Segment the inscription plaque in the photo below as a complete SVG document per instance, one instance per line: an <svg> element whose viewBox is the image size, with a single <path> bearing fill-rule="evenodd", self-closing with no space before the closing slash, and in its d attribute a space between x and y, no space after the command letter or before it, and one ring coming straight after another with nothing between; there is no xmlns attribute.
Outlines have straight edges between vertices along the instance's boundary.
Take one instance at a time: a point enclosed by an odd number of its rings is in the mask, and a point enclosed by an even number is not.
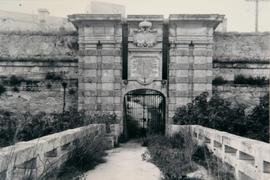
<svg viewBox="0 0 270 180"><path fill-rule="evenodd" d="M157 56L150 56L148 55L140 56L136 55L138 56L133 56L130 60L129 66L129 70L130 74L129 73L130 80L136 80L140 83L144 84L148 84L152 82L154 80L160 80L161 78L161 62L159 57Z"/></svg>

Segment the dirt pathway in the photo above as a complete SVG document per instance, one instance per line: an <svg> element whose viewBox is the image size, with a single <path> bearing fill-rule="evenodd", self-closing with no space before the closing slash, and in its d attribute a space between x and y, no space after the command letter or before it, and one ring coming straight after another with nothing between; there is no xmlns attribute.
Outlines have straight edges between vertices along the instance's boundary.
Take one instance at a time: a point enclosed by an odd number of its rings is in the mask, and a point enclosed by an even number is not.
<svg viewBox="0 0 270 180"><path fill-rule="evenodd" d="M146 148L135 142L128 142L130 143L123 144L118 148L113 149L109 151L107 156L105 157L106 163L98 165L95 169L87 172L84 178L87 180L160 180L161 174L159 169L153 164L146 161L142 160L142 155L146 150Z"/></svg>

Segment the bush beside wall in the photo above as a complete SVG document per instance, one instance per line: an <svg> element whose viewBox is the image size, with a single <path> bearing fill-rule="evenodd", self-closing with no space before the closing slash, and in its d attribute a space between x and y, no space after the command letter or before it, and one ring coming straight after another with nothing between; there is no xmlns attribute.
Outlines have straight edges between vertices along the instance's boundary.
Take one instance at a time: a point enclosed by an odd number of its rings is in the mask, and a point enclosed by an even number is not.
<svg viewBox="0 0 270 180"><path fill-rule="evenodd" d="M104 113L106 114L97 114L87 115L83 112L71 111L67 111L63 113L57 114L50 114L43 112L34 115L30 113L16 114L6 111L0 111L0 147L8 146L20 141L27 141L47 135L63 131L69 129L71 129L91 124L106 124L108 128L110 124L115 124L119 123L118 117L114 114Z"/></svg>
<svg viewBox="0 0 270 180"><path fill-rule="evenodd" d="M174 124L187 125L200 125L211 128L250 138L259 140L267 142L269 141L269 94L261 98L260 103L247 114L246 111L247 106L242 104L234 105L228 101L223 99L216 94L212 96L208 102L208 93L202 93L201 95L196 97L193 101L185 106L177 108L176 112L173 118Z"/></svg>

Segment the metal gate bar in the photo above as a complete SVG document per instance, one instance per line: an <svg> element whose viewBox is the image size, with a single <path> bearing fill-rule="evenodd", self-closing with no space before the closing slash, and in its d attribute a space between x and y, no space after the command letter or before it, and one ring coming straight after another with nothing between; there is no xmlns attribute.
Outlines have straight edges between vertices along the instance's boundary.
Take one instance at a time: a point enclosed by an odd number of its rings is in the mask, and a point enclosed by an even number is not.
<svg viewBox="0 0 270 180"><path fill-rule="evenodd" d="M136 133L136 127L138 132L138 136L143 136L147 134L164 134L165 130L165 100L164 96L160 93L155 92L151 93L138 93L134 92L132 93L128 93L125 97L125 108L126 117L127 131Z"/></svg>

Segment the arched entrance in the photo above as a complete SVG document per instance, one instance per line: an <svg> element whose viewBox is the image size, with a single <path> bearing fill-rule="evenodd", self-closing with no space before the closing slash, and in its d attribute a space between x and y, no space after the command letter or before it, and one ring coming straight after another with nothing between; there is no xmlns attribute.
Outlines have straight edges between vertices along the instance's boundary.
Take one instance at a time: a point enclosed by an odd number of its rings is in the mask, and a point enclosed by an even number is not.
<svg viewBox="0 0 270 180"><path fill-rule="evenodd" d="M165 98L162 93L158 91L146 89L137 89L139 90L134 90L127 93L124 97L124 114L125 116L124 131L128 138L137 138L145 136L151 134L165 134L165 118L166 102Z"/></svg>

